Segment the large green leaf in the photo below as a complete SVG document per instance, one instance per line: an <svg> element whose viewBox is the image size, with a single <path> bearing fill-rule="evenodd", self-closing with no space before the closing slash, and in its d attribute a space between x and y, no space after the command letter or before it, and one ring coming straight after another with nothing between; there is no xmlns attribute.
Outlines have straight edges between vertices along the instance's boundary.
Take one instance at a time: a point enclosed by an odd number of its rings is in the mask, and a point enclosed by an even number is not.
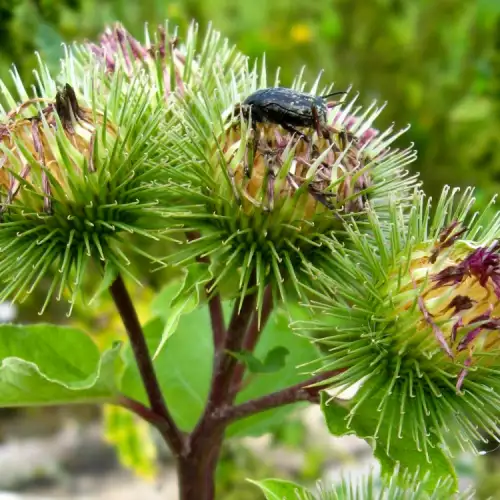
<svg viewBox="0 0 500 500"><path fill-rule="evenodd" d="M267 500L314 500L314 496L305 488L295 483L288 481L276 479L266 479L261 481L247 480L260 488Z"/></svg>
<svg viewBox="0 0 500 500"><path fill-rule="evenodd" d="M204 263L195 263L186 268L180 285L176 282L168 286L163 292L161 297L163 303L155 302L154 307L158 312L160 317L164 318L166 322L163 330L161 339L156 348L154 358L158 356L168 339L176 330L180 317L194 310L199 305L200 299L204 293L204 286L209 281L211 276L208 265ZM171 296L172 290L177 290L175 296Z"/></svg>
<svg viewBox="0 0 500 500"><path fill-rule="evenodd" d="M165 399L178 425L185 431L192 430L203 410L207 399L212 375L213 345L208 307L204 305L180 316L174 335L169 335L154 360L156 370ZM266 359L267 355L278 347L285 346L289 353L286 357L286 361L281 369L273 373L253 374L246 380L248 384L238 397L238 403L267 394L296 383L307 378L296 366L318 357L317 351L307 339L295 335L288 327L286 316L282 313L274 313L263 332L255 353L258 358ZM258 435L267 432L274 425L278 425L286 414L298 405L291 405L261 413L234 423L228 429L228 436ZM127 366L122 382L122 390L129 396L147 402L146 396L130 348L127 347L125 355ZM145 333L151 354L156 352L163 337L166 319L163 315L145 325ZM231 308L231 303L224 303L224 309L227 316ZM167 301L172 298L172 290L163 294ZM162 307L157 301L155 308L158 312Z"/></svg>
<svg viewBox="0 0 500 500"><path fill-rule="evenodd" d="M92 339L82 331L73 328L44 324L22 326L16 325L0 325L0 357L2 361L0 368L0 406L5 407L107 401L116 394L116 380L118 345L101 354Z"/></svg>
<svg viewBox="0 0 500 500"><path fill-rule="evenodd" d="M210 329L210 322L207 308L203 307L181 316L175 334L168 337L163 347L155 358L154 363L158 378L167 404L176 422L182 430L187 431L192 430L203 410L208 394L212 371L213 346ZM125 355L127 366L122 382L122 390L130 397L146 402L146 396L129 345ZM146 324L144 330L151 354L155 352L162 338L165 324L161 318L157 318Z"/></svg>
<svg viewBox="0 0 500 500"><path fill-rule="evenodd" d="M388 476L392 475L398 466L404 473L413 475L417 478L425 479L426 491L431 492L445 479L449 480L448 485L455 492L458 488L457 478L454 468L450 459L438 445L428 448L428 458L422 449L418 448L412 436L406 435L403 428L402 436L398 436L398 429L392 425L392 421L388 419L379 425L380 414L377 410L380 400L377 396L368 398L359 405L348 426L348 420L350 409L363 396L362 391L349 402L337 403L333 400L328 402L329 396L323 392L321 406L329 431L334 435L338 436L353 434L368 441L374 449L374 455L380 461L383 475ZM393 401L390 408L386 410L388 415L393 411L399 411L400 401Z"/></svg>
<svg viewBox="0 0 500 500"><path fill-rule="evenodd" d="M299 365L318 359L319 354L315 346L306 338L293 334L288 325L288 317L283 311L274 312L261 335L259 342L255 350L255 356L260 359L266 359L268 354L285 345L288 352L284 366L278 371L271 373L249 374L245 381L248 385L239 393L236 402L241 403L280 390L310 378L305 369L298 368ZM233 423L228 429L228 435L235 436L260 435L268 431L274 426L279 425L289 412L302 405L301 403L278 408L260 413Z"/></svg>

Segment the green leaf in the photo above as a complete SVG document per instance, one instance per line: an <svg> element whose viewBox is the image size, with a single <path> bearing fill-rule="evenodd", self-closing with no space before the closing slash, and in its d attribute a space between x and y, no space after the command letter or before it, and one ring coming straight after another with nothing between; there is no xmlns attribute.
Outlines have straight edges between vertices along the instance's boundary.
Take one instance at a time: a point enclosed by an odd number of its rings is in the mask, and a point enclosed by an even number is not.
<svg viewBox="0 0 500 500"><path fill-rule="evenodd" d="M194 310L200 304L200 295L204 293L204 286L211 278L211 274L207 263L196 263L186 267L184 278L180 290L172 300L170 304L169 313L164 329L161 340L155 351L154 358L158 356L168 339L176 330L179 320L182 315Z"/></svg>
<svg viewBox="0 0 500 500"><path fill-rule="evenodd" d="M258 358L248 351L230 352L228 350L228 353L244 364L251 373L271 373L276 372L285 367L286 357L289 353L289 349L279 346L268 352L263 363L259 358Z"/></svg>
<svg viewBox="0 0 500 500"><path fill-rule="evenodd" d="M119 273L118 269L112 263L108 261L105 265L104 269L104 273L103 277L99 280L97 288L94 292L91 298L88 303L90 305L99 297L104 293L109 291L109 288L115 280Z"/></svg>
<svg viewBox="0 0 500 500"><path fill-rule="evenodd" d="M267 479L259 481L256 481L248 479L249 482L259 487L265 496L266 500L314 500L314 496L305 488L293 482L277 479Z"/></svg>
<svg viewBox="0 0 500 500"><path fill-rule="evenodd" d="M148 423L127 410L118 406L106 405L103 412L104 420L104 435L106 440L116 448L117 453L120 463L132 471L139 476L148 479L152 479L156 477L157 472L157 451L152 436L150 427Z"/></svg>
<svg viewBox="0 0 500 500"><path fill-rule="evenodd" d="M321 408L326 420L329 431L334 435L338 436L353 434L368 441L373 448L375 457L380 461L383 476L391 476L398 465L405 474L411 474L418 478L425 479L425 487L428 492L432 492L438 484L446 478L451 480L451 488L455 491L459 490L456 474L450 458L437 445L428 448L428 459L423 451L418 449L413 437L405 434L405 428L400 438L398 434L398 429L392 426L392 420L388 418L379 425L380 414L377 409L381 399L375 395L362 402L357 408L349 424L350 410L363 396L363 387L351 401L340 404L329 400L330 396L325 393L321 394ZM399 411L400 401L391 401L385 414L390 415L392 411Z"/></svg>
<svg viewBox="0 0 500 500"><path fill-rule="evenodd" d="M297 367L303 364L318 359L319 355L316 347L305 337L296 335L288 326L288 315L283 311L275 311L271 316L264 330L256 347L254 354L258 359L264 359L275 349L285 346L289 352L284 367L280 370L272 373L248 374L244 382L246 385L237 397L236 403L242 403L249 400L266 395L308 379L310 375L303 369ZM257 436L267 432L274 427L282 424L284 418L292 411L304 404L298 403L266 411L235 422L228 427L227 436Z"/></svg>
<svg viewBox="0 0 500 500"><path fill-rule="evenodd" d="M165 399L177 424L185 431L192 430L201 415L207 399L212 375L213 345L210 318L207 304L181 316L174 334L169 336L161 349L158 349L164 330L164 319L156 318L147 324L144 329L150 352L160 351L154 361L156 370ZM289 352L285 365L278 373L252 374L246 379L247 387L238 395L237 404L275 391L297 383L308 378L308 374L301 374L298 365L316 359L318 355L316 348L305 338L295 335L288 327L287 318L283 312L273 314L268 322L255 351L255 355L261 359L278 347L286 345ZM231 424L228 429L228 436L259 435L268 431L274 425L279 425L283 419L296 405L289 405L277 409L264 412ZM122 380L122 391L128 396L146 403L146 397L130 347L126 346L125 357L127 367ZM225 302L223 306L226 314L231 310L232 304Z"/></svg>
<svg viewBox="0 0 500 500"><path fill-rule="evenodd" d="M163 394L175 421L183 431L189 431L193 429L204 408L208 394L212 371L213 348L208 307L202 307L181 316L179 320L175 335L169 336L154 360L154 364ZM128 396L146 403L147 399L142 384L130 347L126 346L125 357L127 367L122 380L122 391ZM144 331L148 344L151 353L155 352L162 339L165 324L161 318L156 318L145 325Z"/></svg>
<svg viewBox="0 0 500 500"><path fill-rule="evenodd" d="M96 345L88 335L77 329L46 324L24 325L0 325L0 357L2 361L0 368L0 406L5 407L75 403L86 403L110 400L116 393L117 356L119 351L119 344L101 354Z"/></svg>
<svg viewBox="0 0 500 500"><path fill-rule="evenodd" d="M151 305L151 312L154 317L162 318L165 322L168 320L170 313L172 301L180 291L183 285L183 280L176 279L176 280L170 282L165 286L162 289L153 299Z"/></svg>

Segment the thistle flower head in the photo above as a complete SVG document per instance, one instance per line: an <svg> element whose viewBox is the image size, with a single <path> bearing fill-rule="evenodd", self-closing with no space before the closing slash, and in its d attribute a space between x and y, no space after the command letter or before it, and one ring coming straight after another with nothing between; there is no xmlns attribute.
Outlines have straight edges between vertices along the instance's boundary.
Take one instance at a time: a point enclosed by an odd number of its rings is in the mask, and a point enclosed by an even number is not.
<svg viewBox="0 0 500 500"><path fill-rule="evenodd" d="M295 129L271 120L257 120L257 112L245 109L244 100L258 89L267 87L265 67L258 78L256 68L250 72L235 73L229 85L222 84L222 76L214 70L214 79L221 82L214 92L207 92L202 86L198 92L188 93L186 101L177 109L174 122L170 127L172 139L168 154L176 165L171 171L172 189L179 193L179 204L171 212L171 220L183 223L187 229L200 234L201 238L189 242L185 250L171 260L179 264L196 257L212 255L217 284L227 276L239 276L236 293L242 297L251 287L257 287L260 299L268 283L283 300L289 293L302 294L303 289L298 285L307 283L310 276L309 269L318 255L323 252L330 233L341 231L345 215L357 214L362 218L367 205L375 206L383 219L390 192L403 206L408 200L408 189L415 184L415 179L407 175L404 167L415 158L412 149L401 151L388 148L397 135L391 136L391 131L379 134L371 125L382 109L373 104L362 113L354 107L357 96L348 103L325 104L325 116L319 127L308 125ZM326 88L319 92L319 78L310 90L310 95L325 95L332 90ZM289 92L304 90L304 85L299 77Z"/></svg>
<svg viewBox="0 0 500 500"><path fill-rule="evenodd" d="M230 69L237 70L246 63L246 58L216 31L209 26L203 39L200 44L199 27L194 21L188 29L185 37L180 36L176 27L172 28L167 21L151 33L146 25L143 43L132 36L122 24L117 23L112 27L107 27L97 43L76 44L66 50L67 56L64 62L63 74L68 71L75 72L82 76L97 64L102 66L108 76L120 71L124 74L129 84L140 71L146 74L149 84L153 90L151 102L152 107L169 103L172 95L176 93L182 97L186 92L186 87L193 88L203 85L207 88L213 88L215 84L212 78L212 67L219 67L222 73L227 73Z"/></svg>
<svg viewBox="0 0 500 500"><path fill-rule="evenodd" d="M344 369L333 385L351 384L365 380L351 408L349 418L353 417L364 401L379 400L377 433L382 424L394 430L388 440L412 439L426 452L450 434L463 448L482 438L481 429L495 439L499 439L498 410L500 403L500 335L499 252L500 212L489 222L484 214L470 213L474 200L470 189L457 201L457 191L444 190L434 217L430 218L430 202L426 204L422 193L416 194L410 220L406 223L399 209L393 208L390 234L384 235L380 229L380 222L374 213L369 214L372 229L370 237L361 234L354 223L349 229L351 248L337 243L323 275L331 289L331 298L317 307L327 316L346 323L345 329L340 326L333 330L326 320L296 326L318 329L323 344L330 350L325 369ZM400 411L386 411L396 401Z"/></svg>
<svg viewBox="0 0 500 500"><path fill-rule="evenodd" d="M162 192L158 144L153 140L162 117L160 112L146 114L151 91L139 74L126 94L121 93L123 78L120 72L115 74L108 94L97 91L102 74L96 70L87 80L90 86L83 95L68 84L59 89L43 65L38 73L42 93L30 98L15 72L14 77L20 101L3 89L10 111L3 110L0 128L0 278L4 283L0 296L0 300L22 298L31 292L44 276L51 280L47 301L56 293L59 298L68 288L72 304L91 262L102 261L95 274L102 278L102 266L127 272L128 255L132 251L148 255L137 246L136 237L155 239L164 238L159 200Z"/></svg>

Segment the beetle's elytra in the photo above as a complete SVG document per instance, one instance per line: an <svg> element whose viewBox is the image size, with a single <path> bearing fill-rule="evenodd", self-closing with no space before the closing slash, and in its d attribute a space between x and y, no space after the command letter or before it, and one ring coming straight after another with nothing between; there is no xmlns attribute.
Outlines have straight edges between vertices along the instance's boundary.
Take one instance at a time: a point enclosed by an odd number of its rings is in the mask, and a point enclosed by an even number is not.
<svg viewBox="0 0 500 500"><path fill-rule="evenodd" d="M247 118L250 110L253 123L273 123L281 126L289 132L296 133L295 127L315 128L319 131L326 127L327 109L325 98L345 92L338 92L324 96L317 96L282 87L259 89L246 98L241 105L242 111Z"/></svg>

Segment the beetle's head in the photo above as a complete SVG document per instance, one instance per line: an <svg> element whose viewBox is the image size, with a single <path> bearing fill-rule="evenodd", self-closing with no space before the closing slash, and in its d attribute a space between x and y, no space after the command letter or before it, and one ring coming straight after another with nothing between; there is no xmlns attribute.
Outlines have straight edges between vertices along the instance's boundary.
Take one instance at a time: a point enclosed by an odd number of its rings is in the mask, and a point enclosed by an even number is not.
<svg viewBox="0 0 500 500"><path fill-rule="evenodd" d="M239 103L234 106L233 111L231 115L231 119L232 127L239 126L241 118L242 116L245 121L249 121L251 106L243 103Z"/></svg>
<svg viewBox="0 0 500 500"><path fill-rule="evenodd" d="M234 110L234 114L235 116L239 116L241 114L245 120L248 120L250 115L251 105L246 104L242 103L240 103L235 106Z"/></svg>

